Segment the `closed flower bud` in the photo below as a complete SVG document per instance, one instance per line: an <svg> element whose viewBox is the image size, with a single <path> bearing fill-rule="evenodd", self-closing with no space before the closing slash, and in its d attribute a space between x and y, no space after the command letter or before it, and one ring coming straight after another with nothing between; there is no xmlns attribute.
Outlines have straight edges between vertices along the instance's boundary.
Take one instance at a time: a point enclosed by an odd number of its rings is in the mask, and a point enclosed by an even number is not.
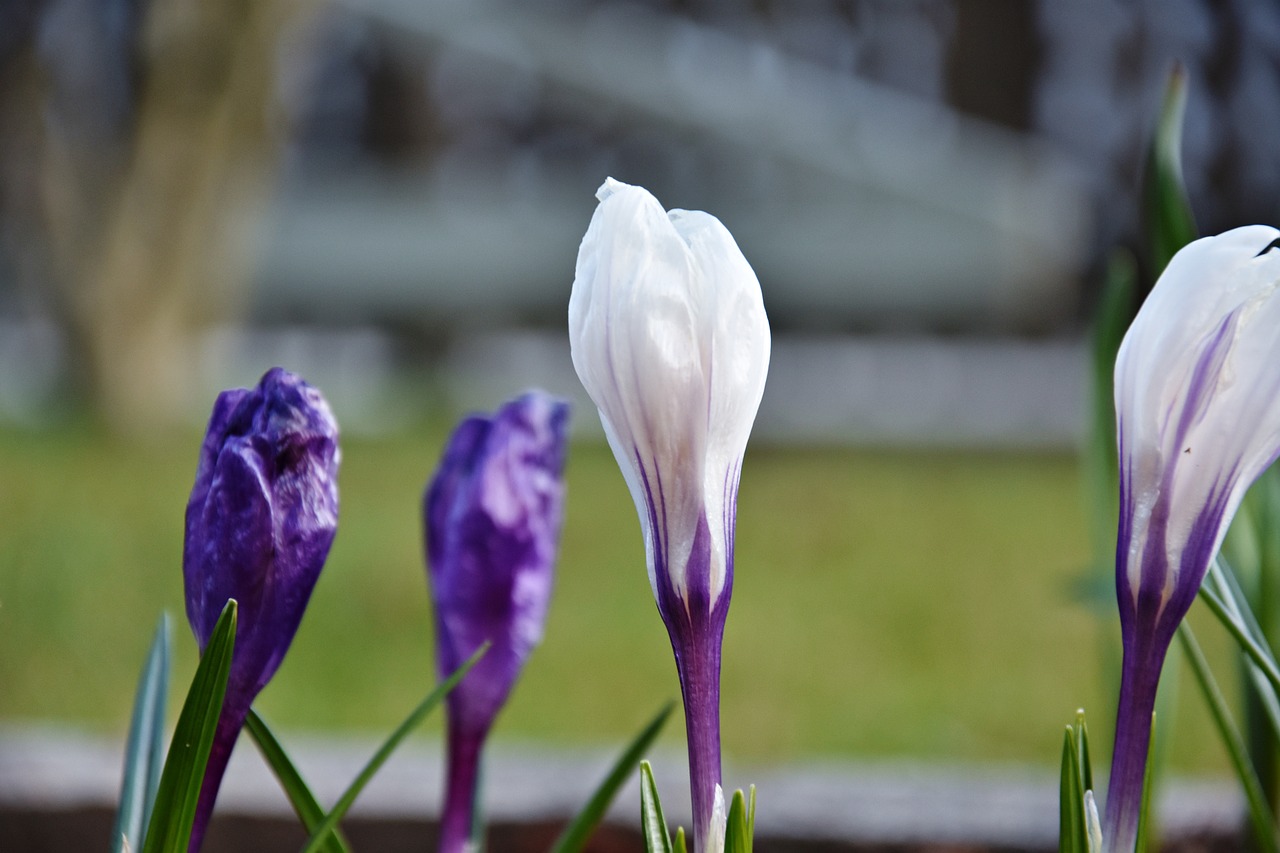
<svg viewBox="0 0 1280 853"><path fill-rule="evenodd" d="M223 710L205 778L191 850L198 849L232 747L254 698L276 671L293 639L336 532L338 510L337 473L339 457L337 424L321 394L294 375L277 367L266 374L256 388L230 390L218 396L208 427L187 509L183 563L188 617L202 651L228 599L236 599L239 608L235 645Z"/></svg>
<svg viewBox="0 0 1280 853"><path fill-rule="evenodd" d="M1266 226L1249 226L1195 241L1174 256L1137 315L1119 350L1114 374L1120 471L1120 518L1117 549L1117 592L1125 648L1115 747L1104 834L1111 849L1131 850L1136 833L1156 686L1170 641L1195 597L1246 490L1280 453L1280 251L1274 251L1280 231Z"/></svg>
<svg viewBox="0 0 1280 853"><path fill-rule="evenodd" d="M563 473L569 405L540 392L531 392L501 407L493 416L471 416L460 423L450 439L424 501L428 577L436 615L437 661L441 679L448 677L485 642L492 643L487 652L446 698L448 713L448 766L440 850L451 853L466 849L471 833L480 755L485 738L531 652L541 639L552 588L565 495Z"/></svg>

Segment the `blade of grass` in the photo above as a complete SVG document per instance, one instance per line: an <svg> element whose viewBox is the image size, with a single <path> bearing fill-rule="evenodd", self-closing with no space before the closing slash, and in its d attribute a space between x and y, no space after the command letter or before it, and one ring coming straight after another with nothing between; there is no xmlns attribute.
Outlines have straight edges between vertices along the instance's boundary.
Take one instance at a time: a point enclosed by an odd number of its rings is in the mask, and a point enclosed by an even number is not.
<svg viewBox="0 0 1280 853"><path fill-rule="evenodd" d="M1060 772L1060 808L1059 853L1088 853L1087 847L1079 762L1079 754L1075 729L1068 724L1065 729Z"/></svg>
<svg viewBox="0 0 1280 853"><path fill-rule="evenodd" d="M674 707L674 701L666 705L641 731L624 750L584 807L563 831L551 849L551 853L576 853L581 850L602 819L617 793L626 782L665 724Z"/></svg>
<svg viewBox="0 0 1280 853"><path fill-rule="evenodd" d="M733 796L726 822L725 853L752 853L752 839L747 817L747 810L746 799L742 790L736 790Z"/></svg>
<svg viewBox="0 0 1280 853"><path fill-rule="evenodd" d="M237 604L233 598L227 602L203 653L176 725L157 792L143 847L143 853L185 853L188 847L201 787L225 693L234 647L237 617Z"/></svg>
<svg viewBox="0 0 1280 853"><path fill-rule="evenodd" d="M648 761L641 760L640 767L641 806L642 832L644 837L646 853L672 853L672 843L666 823L651 766Z"/></svg>
<svg viewBox="0 0 1280 853"><path fill-rule="evenodd" d="M120 801L111 839L111 853L142 848L144 829L150 817L164 762L164 728L170 666L170 628L168 616L164 613L159 621L137 688L125 753L125 759Z"/></svg>
<svg viewBox="0 0 1280 853"><path fill-rule="evenodd" d="M1276 691L1280 691L1280 670L1269 649L1258 642L1246 619L1247 610L1240 610L1241 599L1233 599L1230 604L1220 594L1211 590L1206 583L1200 589L1199 596L1228 631ZM1219 589L1231 595L1230 587L1223 578L1212 566L1209 575L1219 584Z"/></svg>
<svg viewBox="0 0 1280 853"><path fill-rule="evenodd" d="M1082 792L1093 790L1094 786L1092 773L1088 733L1084 710L1080 709L1077 713L1077 720L1075 726Z"/></svg>
<svg viewBox="0 0 1280 853"><path fill-rule="evenodd" d="M1280 852L1280 845L1277 841L1274 820L1264 796L1261 784L1248 757L1242 737L1230 717L1225 700L1213 676L1190 627L1185 622L1178 628L1178 636L1220 733L1245 794L1255 838L1259 850L1268 853Z"/></svg>
<svg viewBox="0 0 1280 853"><path fill-rule="evenodd" d="M1187 74L1180 64L1173 68L1167 82L1157 126L1148 155L1143 191L1144 211L1153 272L1158 275L1177 251L1197 237L1197 230L1184 185L1181 161L1182 130L1187 100Z"/></svg>
<svg viewBox="0 0 1280 853"><path fill-rule="evenodd" d="M312 834L324 818L325 812L278 740L267 725L255 711L251 709L246 719L245 728L254 740L266 762L276 776L307 833ZM329 836L321 849L327 853L348 853L349 848L340 831L336 828Z"/></svg>
<svg viewBox="0 0 1280 853"><path fill-rule="evenodd" d="M1247 629L1250 635L1266 652L1274 663L1275 658L1261 625L1253 610L1249 595L1245 591L1234 570L1224 556L1220 553L1210 566L1209 575L1217 590L1218 595Z"/></svg>
<svg viewBox="0 0 1280 853"><path fill-rule="evenodd" d="M486 642L445 681L438 685L409 715L379 748L337 802L333 808L315 828L303 849L304 853L315 853L344 816L364 788L404 739L426 718L451 690L455 687L488 650L490 644Z"/></svg>

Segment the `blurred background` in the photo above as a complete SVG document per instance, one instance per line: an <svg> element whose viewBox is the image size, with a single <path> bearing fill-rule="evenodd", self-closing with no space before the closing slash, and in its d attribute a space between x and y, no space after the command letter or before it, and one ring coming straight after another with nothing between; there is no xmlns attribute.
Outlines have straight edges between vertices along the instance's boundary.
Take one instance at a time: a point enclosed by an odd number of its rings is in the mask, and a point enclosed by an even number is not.
<svg viewBox="0 0 1280 853"><path fill-rule="evenodd" d="M430 622L422 573L416 504L453 418L536 384L578 400L560 586L547 636L499 730L511 737L566 743L620 741L677 690L664 634L650 598L635 514L570 365L564 319L576 252L606 175L650 188L666 206L710 210L728 226L759 275L776 340L770 378L741 485L737 583L726 643L725 750L743 760L911 755L951 760L1056 762L1061 724L1086 703L1105 743L1115 627L1085 594L1106 534L1090 530L1075 450L1088 422L1087 328L1108 250L1122 244L1140 253L1139 177L1165 79L1177 59L1190 75L1183 169L1202 232L1280 218L1280 6L1243 0L1121 3L1110 0L879 0L602 2L598 0L238 0L7 0L0 20L0 722L52 718L122 733L137 666L161 608L181 622L180 526L202 424L215 393L283 364L325 390L345 431L342 530L290 659L261 700L284 727L380 729L400 719L431 680ZM1222 765L1207 735L1176 754L1192 769ZM177 684L195 657L182 625Z"/></svg>

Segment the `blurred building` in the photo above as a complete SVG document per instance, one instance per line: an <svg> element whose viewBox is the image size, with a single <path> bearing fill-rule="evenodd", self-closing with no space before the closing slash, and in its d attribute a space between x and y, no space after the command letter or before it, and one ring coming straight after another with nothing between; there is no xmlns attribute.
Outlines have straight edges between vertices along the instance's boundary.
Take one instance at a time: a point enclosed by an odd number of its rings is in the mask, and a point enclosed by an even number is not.
<svg viewBox="0 0 1280 853"><path fill-rule="evenodd" d="M977 0L883 0L602 2L598 0L344 0L317 6L271 0L242 15L160 0L14 0L0 12L0 316L29 331L32 316L68 331L67 361L182 362L159 354L196 331L244 317L255 324L391 330L438 352L464 333L510 327L560 328L577 246L604 176L645 185L668 206L711 210L729 226L760 276L775 330L784 334L950 334L1040 337L1075 333L1086 315L1101 257L1115 243L1138 247L1138 190L1142 159L1168 71L1179 60L1191 79L1183 158L1193 204L1205 232L1279 217L1280 7L1258 3ZM98 323L127 331L95 336ZM354 350L370 352L363 331Z"/></svg>

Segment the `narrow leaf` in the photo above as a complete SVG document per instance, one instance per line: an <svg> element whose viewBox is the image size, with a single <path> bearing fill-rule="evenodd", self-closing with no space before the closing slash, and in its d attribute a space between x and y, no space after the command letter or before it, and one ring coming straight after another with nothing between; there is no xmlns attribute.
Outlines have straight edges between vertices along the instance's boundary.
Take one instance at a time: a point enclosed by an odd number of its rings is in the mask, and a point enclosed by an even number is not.
<svg viewBox="0 0 1280 853"><path fill-rule="evenodd" d="M620 756L583 808L564 830L551 849L553 853L576 853L581 850L602 819L617 793L626 782L663 727L674 707L674 703L668 703L637 735Z"/></svg>
<svg viewBox="0 0 1280 853"><path fill-rule="evenodd" d="M137 687L130 728L126 746L120 801L111 841L112 853L141 849L146 826L150 816L164 762L164 728L170 666L170 626L166 613L160 619Z"/></svg>
<svg viewBox="0 0 1280 853"><path fill-rule="evenodd" d="M234 646L238 606L233 599L228 601L214 629L198 666L176 725L159 785L143 848L144 853L185 853L188 847L201 788L225 694Z"/></svg>
<svg viewBox="0 0 1280 853"><path fill-rule="evenodd" d="M1244 791L1258 849L1267 853L1277 853L1280 849L1276 836L1274 820L1264 796L1261 784L1248 757L1243 740L1229 714L1225 699L1211 673L1209 667L1189 625L1185 622L1178 628L1178 636L1205 698Z"/></svg>
<svg viewBox="0 0 1280 853"><path fill-rule="evenodd" d="M1147 160L1143 191L1143 200L1152 269L1158 275L1178 250L1196 238L1197 231L1184 183L1181 162L1182 129L1187 100L1187 73L1179 64L1172 70L1166 86L1160 115Z"/></svg>
<svg viewBox="0 0 1280 853"><path fill-rule="evenodd" d="M264 759L275 775L308 834L312 834L324 818L325 812L278 740L258 714L251 709L246 719L245 729L255 741ZM348 853L348 846L340 831L335 829L329 836L321 849L327 853Z"/></svg>
<svg viewBox="0 0 1280 853"><path fill-rule="evenodd" d="M1115 485L1118 474L1115 419L1114 387L1114 368L1119 347L1137 311L1137 265L1131 253L1118 248L1109 255L1101 295L1091 323L1092 398L1093 420L1089 444L1090 492L1096 503L1093 534L1100 546L1110 539L1113 551L1118 498Z"/></svg>
<svg viewBox="0 0 1280 853"><path fill-rule="evenodd" d="M741 790L737 790L733 796L726 822L725 853L752 853L752 840L747 818L747 808L745 796Z"/></svg>
<svg viewBox="0 0 1280 853"><path fill-rule="evenodd" d="M683 827L678 827L676 834L674 837L672 847L673 853L688 853L687 848L686 836Z"/></svg>
<svg viewBox="0 0 1280 853"><path fill-rule="evenodd" d="M642 832L644 837L646 853L671 853L672 846L650 762L641 760L640 766L641 808Z"/></svg>
<svg viewBox="0 0 1280 853"><path fill-rule="evenodd" d="M1243 594L1225 564L1219 559L1210 569L1209 577L1218 591L1211 590L1209 582L1202 585L1199 596L1228 631L1276 691L1280 691L1280 670L1254 619Z"/></svg>
<svg viewBox="0 0 1280 853"><path fill-rule="evenodd" d="M1081 781L1075 729L1071 726L1066 726L1062 753L1060 779L1060 808L1059 853L1087 853L1086 831L1081 792Z"/></svg>
<svg viewBox="0 0 1280 853"><path fill-rule="evenodd" d="M368 783L400 744L434 709L489 649L490 644L486 642L445 681L436 687L410 714L379 748L340 798L333 808L313 830L311 836L303 850L307 853L318 851Z"/></svg>
<svg viewBox="0 0 1280 853"><path fill-rule="evenodd" d="M1084 792L1090 791L1094 789L1090 755L1088 732L1083 708L1077 714L1075 729L1077 744L1081 786Z"/></svg>

